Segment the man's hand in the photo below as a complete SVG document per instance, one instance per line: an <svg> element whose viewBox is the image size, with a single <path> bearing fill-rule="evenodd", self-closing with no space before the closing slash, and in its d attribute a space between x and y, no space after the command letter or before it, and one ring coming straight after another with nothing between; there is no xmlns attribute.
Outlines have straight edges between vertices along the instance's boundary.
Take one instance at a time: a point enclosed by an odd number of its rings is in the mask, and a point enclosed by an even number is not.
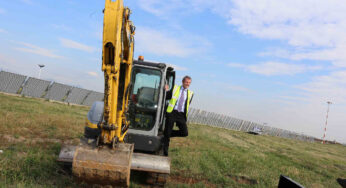
<svg viewBox="0 0 346 188"><path fill-rule="evenodd" d="M167 83L165 86L165 90L168 91L169 91L169 85Z"/></svg>

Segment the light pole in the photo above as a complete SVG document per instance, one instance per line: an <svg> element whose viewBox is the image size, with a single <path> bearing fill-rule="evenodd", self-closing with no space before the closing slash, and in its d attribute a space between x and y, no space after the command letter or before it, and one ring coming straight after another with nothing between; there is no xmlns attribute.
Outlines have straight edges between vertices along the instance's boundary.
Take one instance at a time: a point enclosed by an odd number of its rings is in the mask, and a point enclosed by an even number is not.
<svg viewBox="0 0 346 188"><path fill-rule="evenodd" d="M38 64L38 65L40 69L39 70L39 74L38 78L40 79L41 75L41 71L44 66L45 68L45 65L43 64Z"/></svg>
<svg viewBox="0 0 346 188"><path fill-rule="evenodd" d="M332 102L328 101L327 102L327 106L328 104L327 111L326 118L324 132L322 144L326 144L325 143L326 130L328 118L329 108L330 104L332 104Z"/></svg>

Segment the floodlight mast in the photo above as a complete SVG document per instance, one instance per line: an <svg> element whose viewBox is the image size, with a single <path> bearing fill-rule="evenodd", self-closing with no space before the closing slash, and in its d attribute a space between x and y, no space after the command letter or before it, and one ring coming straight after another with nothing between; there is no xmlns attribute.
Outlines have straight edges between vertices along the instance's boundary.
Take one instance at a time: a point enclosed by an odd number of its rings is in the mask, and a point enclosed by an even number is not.
<svg viewBox="0 0 346 188"><path fill-rule="evenodd" d="M43 64L38 64L39 68L39 74L38 78L40 79L41 75L41 71L44 66L45 68L45 65Z"/></svg>
<svg viewBox="0 0 346 188"><path fill-rule="evenodd" d="M327 102L328 105L327 110L326 118L324 132L322 144L326 144L325 143L326 130L328 119L329 107L331 103L332 105L332 102L328 101Z"/></svg>

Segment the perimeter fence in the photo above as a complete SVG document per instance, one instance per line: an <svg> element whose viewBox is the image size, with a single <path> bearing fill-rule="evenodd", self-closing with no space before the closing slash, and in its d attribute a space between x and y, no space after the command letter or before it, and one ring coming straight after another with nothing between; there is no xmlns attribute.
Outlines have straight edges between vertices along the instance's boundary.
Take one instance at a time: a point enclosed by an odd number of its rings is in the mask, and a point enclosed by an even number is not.
<svg viewBox="0 0 346 188"><path fill-rule="evenodd" d="M0 92L15 94L38 98L44 98L50 100L74 104L91 106L94 101L102 101L104 97L104 93L84 89L63 84L56 82L39 79L9 72L4 71L0 71ZM278 128L262 125L254 122L238 119L233 117L211 112L209 112L192 108L189 110L188 123L200 124L222 128L246 132L260 129L263 134L306 141L312 142L314 141L314 137L309 136Z"/></svg>
<svg viewBox="0 0 346 188"><path fill-rule="evenodd" d="M261 124L250 121L239 119L229 116L221 114L210 112L205 111L197 109L191 108L189 111L188 119L188 123L199 124L222 128L246 132L254 132L254 130L261 130L261 134L276 136L285 138L296 139L304 141L314 142L315 138L310 136L282 129L263 125Z"/></svg>
<svg viewBox="0 0 346 188"><path fill-rule="evenodd" d="M94 101L102 101L104 96L103 93L98 92L84 89L63 84L56 82L39 79L9 72L1 71L0 74L0 92L15 94L18 94L24 96L39 98L44 98L50 100L69 103L73 104L84 105L88 106L92 105Z"/></svg>

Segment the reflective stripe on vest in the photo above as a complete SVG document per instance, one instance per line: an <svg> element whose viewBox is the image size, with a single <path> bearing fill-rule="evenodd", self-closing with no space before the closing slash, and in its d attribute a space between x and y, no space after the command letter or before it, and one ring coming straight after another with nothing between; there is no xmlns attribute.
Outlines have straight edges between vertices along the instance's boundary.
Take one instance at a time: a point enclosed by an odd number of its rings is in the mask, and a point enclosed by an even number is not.
<svg viewBox="0 0 346 188"><path fill-rule="evenodd" d="M172 96L172 97L169 102L169 104L167 108L167 112L170 113L172 112L179 96L180 90L180 86L174 85Z"/></svg>
<svg viewBox="0 0 346 188"><path fill-rule="evenodd" d="M193 94L193 92L189 90L187 91L188 93L187 106L186 117L187 119L189 107Z"/></svg>
<svg viewBox="0 0 346 188"><path fill-rule="evenodd" d="M173 92L172 97L169 102L167 109L167 112L170 113L172 112L175 106L179 96L180 92L180 90L181 86L179 86L175 85L173 89ZM192 91L188 90L187 91L187 102L186 100L187 104L186 103L187 107L186 116L187 118L189 106L193 93Z"/></svg>

